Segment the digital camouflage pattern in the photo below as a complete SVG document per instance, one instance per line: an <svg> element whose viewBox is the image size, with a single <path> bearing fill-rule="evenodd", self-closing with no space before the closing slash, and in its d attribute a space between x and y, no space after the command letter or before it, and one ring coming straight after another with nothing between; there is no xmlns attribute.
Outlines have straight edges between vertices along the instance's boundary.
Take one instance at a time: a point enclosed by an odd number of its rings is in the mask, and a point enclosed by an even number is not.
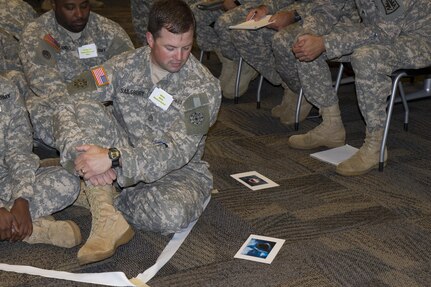
<svg viewBox="0 0 431 287"><path fill-rule="evenodd" d="M175 232L187 226L191 220L197 219L202 211L202 203L208 198L212 185L212 176L208 169L208 164L202 160L206 136L209 127L215 123L221 100L221 92L218 80L191 55L186 63L178 73L170 73L154 85L151 78L150 57L150 48L146 46L113 58L103 65L109 84L101 86L95 85L93 93L88 91L78 95L83 101L69 101L56 106L55 127L56 146L60 151L62 164L68 169L73 170L73 160L76 156L74 147L84 143L110 147L115 146L121 151L122 167L117 169L117 182L122 190L116 201L116 206L130 222L140 229L167 232ZM149 98L156 86L173 96L173 102L166 111L155 105ZM105 109L101 102L112 101L112 107ZM96 101L89 102L90 98Z"/></svg>
<svg viewBox="0 0 431 287"><path fill-rule="evenodd" d="M288 47L292 46L297 35L304 33L300 28L286 37L284 41L274 48L277 66L277 70L292 90L298 90L300 82L308 100L318 107L329 107L339 101L332 87L331 75L326 60L350 61L355 73L355 83L359 106L366 123L368 132L383 129L386 117L386 100L390 92L392 82L390 76L395 70L402 68L419 68L429 66L431 62L431 40L429 36L431 32L431 2L427 0L395 0L373 1L358 0L356 1L346 1L346 5L356 2L358 12L361 18L361 23L353 21L341 21L328 33L324 35L326 52L317 59L311 62L298 62Z"/></svg>
<svg viewBox="0 0 431 287"><path fill-rule="evenodd" d="M198 8L198 3L190 5L196 20L196 42L201 50L206 51L225 50L224 54L232 55L231 49L234 49L230 36L228 27L244 21L249 9L259 4L259 1L252 0L239 1L243 4L228 11L223 11L222 9L216 10L203 10ZM231 56L229 58L233 59L238 56ZM233 51L234 55L235 55L235 51Z"/></svg>
<svg viewBox="0 0 431 287"><path fill-rule="evenodd" d="M15 70L22 70L18 55L20 35L26 24L36 18L37 14L29 4L21 0L0 0L0 71Z"/></svg>
<svg viewBox="0 0 431 287"><path fill-rule="evenodd" d="M88 68L102 63L114 56L128 50L133 49L133 45L128 35L118 24L97 14L90 12L88 23L77 40L73 40L68 31L58 24L53 11L49 11L27 26L22 35L19 54L22 62L25 74L34 95L27 100L27 105L35 132L35 137L40 139L48 145L52 145L52 127L51 116L53 112L47 103L53 101L61 101L68 96L67 84L75 77ZM98 57L79 59L78 48L89 44L96 44Z"/></svg>
<svg viewBox="0 0 431 287"><path fill-rule="evenodd" d="M31 152L33 145L31 128L26 109L17 89L5 78L0 76L0 153L1 157L0 164L0 207L5 207L10 209L15 199L22 197L29 201L30 212L33 219L54 213L72 204L79 192L79 180L71 175L60 167L55 167L39 169L39 157Z"/></svg>
<svg viewBox="0 0 431 287"><path fill-rule="evenodd" d="M349 7L349 12L344 6L346 0L319 0L317 1L281 1L276 6L280 8L284 12L296 10L302 18L301 22L289 25L280 31L276 31L268 28L264 28L256 30L231 30L231 37L235 46L245 61L255 68L266 79L274 85L280 85L282 80L276 69L275 59L273 49L273 41L284 43L285 34L290 34L292 27L300 25L306 33L321 35L329 32L338 20L343 18L348 12L350 17L352 10L355 10L354 4ZM287 46L283 48L291 50ZM286 65L285 69L290 69Z"/></svg>

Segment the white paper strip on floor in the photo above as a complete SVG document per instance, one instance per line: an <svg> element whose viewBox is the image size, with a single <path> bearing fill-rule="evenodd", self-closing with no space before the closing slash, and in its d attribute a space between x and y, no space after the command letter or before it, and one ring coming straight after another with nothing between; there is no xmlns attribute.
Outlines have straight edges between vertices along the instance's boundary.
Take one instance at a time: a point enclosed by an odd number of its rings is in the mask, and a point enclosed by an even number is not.
<svg viewBox="0 0 431 287"><path fill-rule="evenodd" d="M108 286L148 286L142 282L147 282L156 275L159 270L170 260L182 244L198 220L190 223L187 228L174 234L174 235L157 259L155 264L129 281L123 272L86 273L72 273L68 272L42 269L29 266L17 265L12 265L0 263L0 270L11 272L22 273L51 278L67 280L71 281L96 284ZM204 204L203 209L204 211L211 197L209 197Z"/></svg>
<svg viewBox="0 0 431 287"><path fill-rule="evenodd" d="M17 265L12 265L4 264L0 263L0 270L11 272L22 273L39 276L58 279L67 280L78 282L89 283L110 286L133 286L126 276L123 272L116 272L94 273L72 273L61 271L49 270L37 268L29 266Z"/></svg>
<svg viewBox="0 0 431 287"><path fill-rule="evenodd" d="M159 270L169 261L179 248L187 237L194 226L198 220L194 220L196 221L190 223L188 227L182 231L175 233L174 235L162 252L156 261L156 263L142 273L135 277L145 283L147 282L156 275ZM210 196L204 204L203 209L204 211L210 200Z"/></svg>

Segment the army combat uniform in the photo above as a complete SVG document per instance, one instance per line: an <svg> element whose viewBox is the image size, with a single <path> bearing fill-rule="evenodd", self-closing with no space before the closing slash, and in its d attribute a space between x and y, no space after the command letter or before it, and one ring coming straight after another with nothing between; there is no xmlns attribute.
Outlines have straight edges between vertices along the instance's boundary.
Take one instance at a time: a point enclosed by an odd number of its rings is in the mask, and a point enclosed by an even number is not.
<svg viewBox="0 0 431 287"><path fill-rule="evenodd" d="M21 66L18 55L20 35L26 24L36 18L37 14L29 4L21 0L0 0L0 71L13 70L21 70Z"/></svg>
<svg viewBox="0 0 431 287"><path fill-rule="evenodd" d="M75 77L88 68L102 63L114 56L128 50L133 49L133 45L128 35L118 24L91 11L85 29L79 33L71 33L57 23L54 12L50 11L44 14L26 27L22 35L19 54L22 62L25 74L31 88L35 95L29 98L26 103L35 132L35 138L39 138L48 145L53 146L51 116L53 111L49 109L47 102L56 101L61 101L68 96L67 84Z"/></svg>
<svg viewBox="0 0 431 287"><path fill-rule="evenodd" d="M336 172L345 176L352 176L361 175L379 167L380 163L380 152L386 117L386 102L391 90L392 81L390 76L396 70L402 68L419 68L429 66L431 62L431 41L429 36L431 32L431 2L427 0L392 0L374 1L356 0L357 10L361 19L359 23L346 23L339 21L329 33L322 36L325 52L313 61L309 62L301 62L296 59L291 51L285 50L281 47L274 48L276 60L283 60L285 65L297 68L279 74L285 77L287 83L293 84L300 80L306 98L320 109L322 116L322 122L316 127L305 134L291 136L288 141L289 147L301 149L311 149L319 146L334 147L345 145L346 134L338 104L338 99L332 86L331 75L326 60L347 61L351 63L355 74L355 82L358 104L366 124L366 136L363 144L353 156L337 165ZM291 46L296 41L294 37L307 32L299 30L286 40L287 46ZM385 149L384 163L387 159L387 153Z"/></svg>
<svg viewBox="0 0 431 287"><path fill-rule="evenodd" d="M105 147L117 147L121 152L122 167L116 169L118 184L122 191L115 201L115 205L128 221L140 229L165 232L177 232L201 215L203 203L209 196L213 181L206 162L202 161L206 135L209 127L215 122L221 101L221 94L218 80L191 55L179 72L167 74L154 85L152 75L150 48L146 46L113 58L101 66L93 68L91 80L85 75L75 81L93 81L93 92L81 93L73 96L84 99L67 103L58 104L55 108L55 129L56 146L60 152L62 164L68 169L74 170L73 160L75 156L75 146L82 144L95 144ZM100 102L113 101L113 112L104 109ZM164 92L172 96L172 104L169 98ZM92 103L84 98L97 100Z"/></svg>
<svg viewBox="0 0 431 287"><path fill-rule="evenodd" d="M369 131L383 128L386 116L386 100L391 88L391 73L400 68L419 68L431 65L431 2L427 0L390 0L380 1L350 0L356 4L362 23L339 22L328 34L324 34L324 40L326 52L312 62L301 62L297 61L290 49L285 49L292 46L297 35L307 31L301 31L286 38L284 43L279 42L275 50L277 69L284 72L286 82L290 85L301 83L308 100L318 107L327 107L339 102L333 88L329 69L326 60L335 60L350 61L354 70L356 90L359 105ZM290 67L290 72L284 67ZM291 68L296 66L296 70Z"/></svg>
<svg viewBox="0 0 431 287"><path fill-rule="evenodd" d="M0 76L0 153L1 157L0 164L0 207L11 208L16 198L23 198L29 201L29 205L30 213L33 219L48 215L61 210L73 203L79 192L79 179L71 175L64 169L60 167L39 168L39 159L36 155L32 153L32 136L30 124L23 100L20 96L17 89L6 79Z"/></svg>
<svg viewBox="0 0 431 287"><path fill-rule="evenodd" d="M272 51L272 37L278 32L274 30L266 28L255 30L232 30L230 31L232 42L236 49L244 60L256 69L266 79L274 85L281 85L281 79L275 69L275 60ZM271 6L267 6L269 15L285 10L287 11L298 10L300 15L304 15L299 8L303 3L308 1L303 1L298 5L292 0L285 1L270 1Z"/></svg>
<svg viewBox="0 0 431 287"><path fill-rule="evenodd" d="M249 10L259 3L257 0L244 0L239 2L242 4L228 11L223 11L222 9L214 10L203 10L198 7L199 2L190 6L196 19L196 40L200 49L204 51L214 51L224 49L228 51L233 49L225 46L232 44L229 32L229 26L243 22Z"/></svg>

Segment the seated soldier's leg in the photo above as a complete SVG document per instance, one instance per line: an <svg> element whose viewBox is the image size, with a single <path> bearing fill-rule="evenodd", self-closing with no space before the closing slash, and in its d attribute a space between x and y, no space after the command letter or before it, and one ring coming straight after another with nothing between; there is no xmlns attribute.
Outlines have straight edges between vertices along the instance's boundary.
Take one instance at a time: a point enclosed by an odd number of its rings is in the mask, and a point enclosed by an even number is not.
<svg viewBox="0 0 431 287"><path fill-rule="evenodd" d="M226 12L218 18L214 26L214 28L220 40L219 45L219 51L218 55L222 63L222 69L220 81L223 94L226 98L234 98L235 92L236 76L237 74L240 55L232 42L234 41L231 36L229 26L243 22L250 8L248 5L242 5ZM240 91L239 94L241 95L246 92L250 81L255 78L258 74L254 69L245 62L243 62L241 73Z"/></svg>
<svg viewBox="0 0 431 287"><path fill-rule="evenodd" d="M194 15L196 22L196 29L195 33L196 35L196 41L200 49L204 51L215 51L219 47L220 43L218 36L215 32L212 26L217 19L223 14L223 10L205 10L199 9L197 4L191 5L191 9Z"/></svg>
<svg viewBox="0 0 431 287"><path fill-rule="evenodd" d="M272 109L272 116L276 117L280 117L281 122L285 124L293 124L295 120L296 106L299 93L301 89L301 82L298 74L297 65L297 61L291 49L301 28L296 24L292 24L275 34L272 39L272 47L275 60L275 67L279 74L283 82L284 94L281 104ZM304 96L301 105L300 116L299 120L302 121L307 117L312 107L308 102Z"/></svg>
<svg viewBox="0 0 431 287"><path fill-rule="evenodd" d="M376 45L364 46L356 49L352 56L352 66L355 73L355 82L358 101L359 106L366 123L366 137L364 143L355 155L338 165L336 171L340 174L349 176L363 174L378 167L380 151L380 147L383 135L386 118L386 101L391 92L392 81L390 76L393 71L403 68L419 68L431 65L430 50L431 52L431 45L421 38L406 36L408 37L400 37L393 45ZM387 152L385 152L385 163L387 159Z"/></svg>
<svg viewBox="0 0 431 287"><path fill-rule="evenodd" d="M183 168L173 172L157 181L149 184L138 184L136 187L124 189L116 199L115 202L116 207L121 211L129 222L139 229L165 233L171 233L179 231L187 227L193 221L198 219L203 210L203 204L210 194L212 187L212 177L209 173L203 174L198 173L190 168L188 165Z"/></svg>
<svg viewBox="0 0 431 287"><path fill-rule="evenodd" d="M40 168L36 174L36 180L33 188L34 192L34 196L29 203L29 208L33 221L33 231L32 235L23 241L32 244L40 243L49 244L62 247L71 248L81 243L81 234L79 228L74 222L69 220L63 221L57 221L50 215L63 209L72 204L78 195L80 187L78 178L70 174L64 169L60 167L51 167L47 168Z"/></svg>
<svg viewBox="0 0 431 287"><path fill-rule="evenodd" d="M114 208L113 203L114 192L112 185L98 186L92 186L87 184L84 191L89 203L92 216L92 226L90 235L86 242L81 248L78 253L78 260L80 264L85 264L102 260L107 258L113 255L117 247L130 241L134 234L129 225L120 213ZM71 172L74 173L74 165L73 161L77 155L75 147L82 144L94 144L106 147L115 146L122 134L119 126L108 107L105 107L100 103L92 101L75 103L73 113L61 114L55 116L71 117L71 121L78 125L73 129L68 129L71 133L65 134L61 126L54 125L55 134L63 165Z"/></svg>

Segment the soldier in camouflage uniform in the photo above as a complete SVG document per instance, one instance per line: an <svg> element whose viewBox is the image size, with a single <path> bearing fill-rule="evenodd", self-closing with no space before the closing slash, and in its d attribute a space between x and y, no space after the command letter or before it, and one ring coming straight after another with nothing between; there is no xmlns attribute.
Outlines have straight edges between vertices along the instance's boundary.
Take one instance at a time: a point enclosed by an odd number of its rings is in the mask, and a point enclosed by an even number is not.
<svg viewBox="0 0 431 287"><path fill-rule="evenodd" d="M29 85L34 93L26 102L35 132L35 137L42 140L46 144L54 147L54 137L52 117L54 112L53 105L63 101L72 96L70 92L79 87L86 87L87 82L83 81L71 83L73 79L83 71L95 65L99 65L114 56L134 48L128 35L118 24L106 18L91 12L88 0L54 0L53 10L44 14L25 28L20 45L20 56ZM113 190L104 188L95 189L87 185L83 188L86 195L96 199L90 207L93 216L92 224L99 226L104 224L109 219L120 224L122 229L116 234L108 234L100 240L93 240L87 243L95 242L99 246L116 246L131 239L134 233L120 212L116 211L111 203L104 201L104 197ZM110 213L100 214L99 209L104 204L109 207ZM91 238L98 237L98 230L92 230ZM83 259L78 257L80 263L89 263L88 257ZM96 248L91 256L100 256ZM113 248L108 251L113 254Z"/></svg>
<svg viewBox="0 0 431 287"><path fill-rule="evenodd" d="M85 0L76 0L70 1L56 0L53 10L46 13L27 26L23 32L20 47L19 55L22 62L25 74L34 95L27 100L27 106L35 132L35 138L41 139L45 144L52 146L52 116L53 111L49 109L49 101L61 101L69 95L67 85L72 79L88 68L102 63L114 56L128 50L133 49L133 45L128 35L117 23L90 11L89 3Z"/></svg>
<svg viewBox="0 0 431 287"><path fill-rule="evenodd" d="M224 0L222 9L210 10L203 10L198 7L199 3L192 5L191 8L195 16L196 22L196 40L200 49L204 51L215 51L222 64L222 69L219 78L224 97L232 99L235 95L235 87L238 64L238 59L234 58L230 59L223 56L223 50L227 53L232 50L235 51L229 31L229 26L237 24L244 20L249 10L258 4L258 0L244 0L240 1ZM257 76L257 72L246 63L244 63L241 72L241 82L239 92L239 96L243 95L247 89L251 80Z"/></svg>
<svg viewBox="0 0 431 287"><path fill-rule="evenodd" d="M280 66L296 67L296 69L285 73L285 81L293 85L300 81L308 100L320 108L323 120L319 126L305 134L289 137L289 145L294 148L309 149L321 146L333 147L345 145L345 131L340 115L337 96L331 86L330 73L326 60L337 59L351 62L355 75L356 90L359 107L366 123L366 137L364 143L357 153L347 160L339 164L336 169L337 173L348 176L363 174L377 167L379 162L379 154L386 116L386 102L391 90L391 73L400 68L419 68L431 65L431 2L427 0L393 0L375 1L355 0L362 22L357 24L338 23L330 33L320 36L311 34L305 35L306 31L298 31L285 41L283 46L274 49L277 62L284 62ZM285 47L292 47L291 51Z"/></svg>
<svg viewBox="0 0 431 287"><path fill-rule="evenodd" d="M89 72L92 78L92 90L72 96L83 100L56 103L55 130L56 145L60 152L63 166L80 175L97 186L107 184L115 178L121 192L115 200L115 205L136 228L167 233L179 231L200 216L204 201L209 197L213 182L208 166L202 159L207 131L215 121L221 101L221 93L218 80L195 58L190 55L193 43L194 18L190 9L182 0L156 1L150 13L147 37L149 45L113 58ZM126 231L122 224L112 224L99 233L121 234ZM78 254L78 259L85 262L97 245L97 241L91 248L85 245ZM100 102L113 101L112 114ZM95 200L87 193L91 205L100 205L100 200ZM101 260L107 257L101 256L90 260Z"/></svg>
<svg viewBox="0 0 431 287"><path fill-rule="evenodd" d="M81 242L81 236L78 226L70 221L56 221L52 218L47 218L46 216L63 209L73 203L79 191L79 179L71 175L61 167L39 168L39 158L32 151L32 134L30 124L23 100L14 85L5 78L0 76L0 153L1 157L0 164L0 240L17 241L25 241L29 243L43 243L66 247L73 247Z"/></svg>

